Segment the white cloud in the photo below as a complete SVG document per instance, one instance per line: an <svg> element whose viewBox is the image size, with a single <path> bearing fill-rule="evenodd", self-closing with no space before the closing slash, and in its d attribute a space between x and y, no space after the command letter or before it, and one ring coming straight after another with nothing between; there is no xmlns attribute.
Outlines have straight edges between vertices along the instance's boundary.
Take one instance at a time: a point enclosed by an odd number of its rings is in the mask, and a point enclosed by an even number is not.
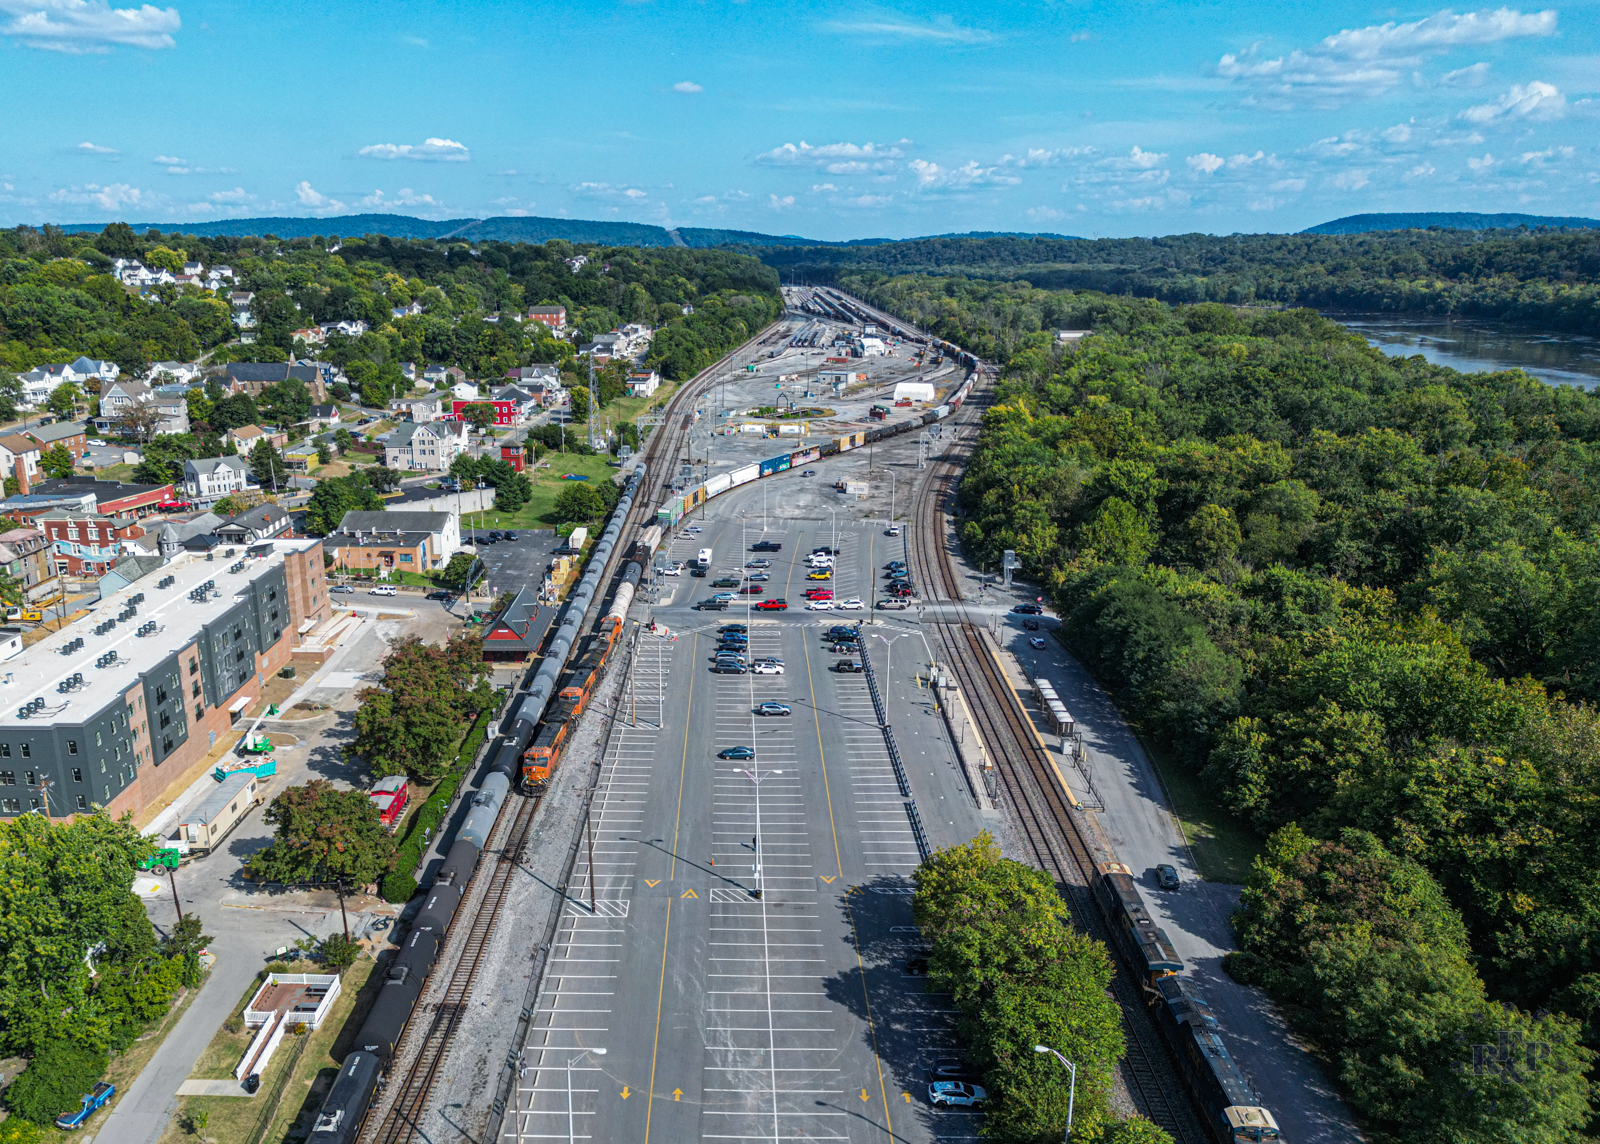
<svg viewBox="0 0 1600 1144"><path fill-rule="evenodd" d="M1412 127L1407 124L1398 124L1379 132L1380 139L1392 144L1399 144L1409 142L1412 135Z"/></svg>
<svg viewBox="0 0 1600 1144"><path fill-rule="evenodd" d="M360 200L359 205L369 208L410 207L426 207L435 208L443 205L428 194L418 194L410 188L403 188L395 197L386 197L382 189L377 189L370 195Z"/></svg>
<svg viewBox="0 0 1600 1144"><path fill-rule="evenodd" d="M874 208L888 205L892 201L893 195L881 195L863 194L842 200L844 205L861 208Z"/></svg>
<svg viewBox="0 0 1600 1144"><path fill-rule="evenodd" d="M1328 185L1340 190L1351 191L1358 190L1370 184L1370 171L1362 169L1353 169L1334 174L1328 181Z"/></svg>
<svg viewBox="0 0 1600 1144"><path fill-rule="evenodd" d="M1135 144L1126 157L1112 157L1101 161L1099 165L1120 170L1146 170L1156 167L1168 157L1165 153L1145 152Z"/></svg>
<svg viewBox="0 0 1600 1144"><path fill-rule="evenodd" d="M811 188L812 193L837 192L838 188L835 184L829 182L826 183L814 184Z"/></svg>
<svg viewBox="0 0 1600 1144"><path fill-rule="evenodd" d="M1253 212L1262 212L1275 210L1282 205L1282 200L1269 196L1246 202L1246 208Z"/></svg>
<svg viewBox="0 0 1600 1144"><path fill-rule="evenodd" d="M114 211L122 207L146 205L151 201L151 195L124 182L110 185L89 184L80 187L64 188L51 193L48 198L53 202L94 204L105 210Z"/></svg>
<svg viewBox="0 0 1600 1144"><path fill-rule="evenodd" d="M1545 162L1558 157L1563 158L1571 158L1576 150L1570 146L1552 146L1541 151L1527 152L1520 155L1518 161L1525 165L1532 164L1542 166Z"/></svg>
<svg viewBox="0 0 1600 1144"><path fill-rule="evenodd" d="M1026 214L1035 221L1056 221L1066 217L1066 212L1045 206L1028 208Z"/></svg>
<svg viewBox="0 0 1600 1144"><path fill-rule="evenodd" d="M241 187L237 187L231 190L213 192L207 197L210 202L218 204L242 204L252 201L254 197L247 192Z"/></svg>
<svg viewBox="0 0 1600 1144"><path fill-rule="evenodd" d="M431 45L426 38L411 35L402 35L400 38L402 42L414 47L427 48Z"/></svg>
<svg viewBox="0 0 1600 1144"><path fill-rule="evenodd" d="M116 45L165 50L176 46L172 34L182 27L178 11L173 8L160 9L148 3L136 8L112 8L106 0L0 0L0 15L12 17L9 22L0 26L0 34L15 38L28 47L69 53L106 52Z"/></svg>
<svg viewBox="0 0 1600 1144"><path fill-rule="evenodd" d="M826 21L821 26L824 30L840 34L875 39L893 39L909 41L958 43L987 43L997 38L987 30L959 26L949 17L940 17L932 21L922 21L892 13L882 13L852 19Z"/></svg>
<svg viewBox="0 0 1600 1144"><path fill-rule="evenodd" d="M1442 85L1451 87L1472 88L1483 86L1488 81L1491 65L1484 60L1471 65L1445 73L1439 80Z"/></svg>
<svg viewBox="0 0 1600 1144"><path fill-rule="evenodd" d="M813 146L802 140L798 145L788 143L756 156L755 161L762 164L783 166L812 165L835 174L863 173L871 167L882 168L905 155L902 147L910 144L910 139L903 139L895 144L878 144L870 142L858 144L843 142Z"/></svg>
<svg viewBox="0 0 1600 1144"><path fill-rule="evenodd" d="M1490 44L1517 38L1554 35L1558 16L1554 9L1530 13L1504 8L1461 14L1446 10L1417 21L1347 29L1327 37L1308 50L1295 49L1283 56L1262 59L1259 43L1240 53L1223 55L1217 66L1217 75L1259 91L1253 101L1284 109L1304 99L1325 105L1382 94L1398 84L1427 58L1460 46Z"/></svg>
<svg viewBox="0 0 1600 1144"><path fill-rule="evenodd" d="M618 203L637 203L649 197L648 192L635 187L630 187L601 182L585 182L571 186L571 192L578 197Z"/></svg>
<svg viewBox="0 0 1600 1144"><path fill-rule="evenodd" d="M1188 205L1190 197L1187 193L1175 188L1159 194L1111 200L1110 205L1111 209L1121 212L1126 211L1140 211L1163 210L1169 207L1179 207Z"/></svg>
<svg viewBox="0 0 1600 1144"><path fill-rule="evenodd" d="M358 151L358 156L386 160L404 159L422 161L447 161L462 162L470 160L470 151L464 144L446 138L430 137L421 144L376 144L363 147Z"/></svg>
<svg viewBox="0 0 1600 1144"><path fill-rule="evenodd" d="M1472 171L1480 173L1487 171L1495 166L1496 162L1490 153L1486 153L1480 158L1468 157L1467 164Z"/></svg>
<svg viewBox="0 0 1600 1144"><path fill-rule="evenodd" d="M973 160L955 168L947 168L918 158L907 165L909 171L916 177L918 189L925 190L949 188L962 188L980 185L1014 185L1021 181L1018 177L1003 173L996 167L982 167Z"/></svg>
<svg viewBox="0 0 1600 1144"><path fill-rule="evenodd" d="M1011 166L1020 168L1056 166L1070 159L1089 156L1099 153L1093 146L1080 148L1044 149L1030 149L1022 156L1004 155L999 163L1003 166Z"/></svg>
<svg viewBox="0 0 1600 1144"><path fill-rule="evenodd" d="M115 155L120 153L117 149L94 144L95 143L85 141L77 145L76 150L85 154L108 155Z"/></svg>
<svg viewBox="0 0 1600 1144"><path fill-rule="evenodd" d="M1208 175L1213 173L1224 166L1226 161L1222 157L1204 152L1186 158L1185 162L1190 169Z"/></svg>
<svg viewBox="0 0 1600 1144"><path fill-rule="evenodd" d="M1431 177L1436 173L1436 168L1430 164L1422 163L1409 169L1402 178L1407 181Z"/></svg>
<svg viewBox="0 0 1600 1144"><path fill-rule="evenodd" d="M1303 178L1287 178L1276 181L1269 185L1269 190L1276 192L1298 192L1303 191L1307 184L1307 180Z"/></svg>
<svg viewBox="0 0 1600 1144"><path fill-rule="evenodd" d="M1520 119L1545 120L1560 118L1567 111L1566 98L1555 86L1541 81L1533 81L1526 85L1513 85L1506 94L1491 102L1471 107L1460 113L1460 118L1476 124L1485 125Z"/></svg>
<svg viewBox="0 0 1600 1144"><path fill-rule="evenodd" d="M165 166L187 166L187 161L181 158L168 156L162 156L158 155L152 159L155 164Z"/></svg>
<svg viewBox="0 0 1600 1144"><path fill-rule="evenodd" d="M338 211L344 209L345 204L338 200L324 195L312 188L308 181L302 180L295 188L297 199L301 205L316 211Z"/></svg>
<svg viewBox="0 0 1600 1144"><path fill-rule="evenodd" d="M769 194L769 207L775 211L783 211L794 206L796 201L794 194L781 197L775 194Z"/></svg>
<svg viewBox="0 0 1600 1144"><path fill-rule="evenodd" d="M704 89L702 85L689 81L681 81L674 84L672 90L679 93L688 94L702 93Z"/></svg>
<svg viewBox="0 0 1600 1144"><path fill-rule="evenodd" d="M1233 169L1242 168L1248 168L1259 163L1265 163L1270 166L1276 166L1280 165L1274 156L1269 157L1259 149L1254 155L1236 154L1228 158L1228 166Z"/></svg>

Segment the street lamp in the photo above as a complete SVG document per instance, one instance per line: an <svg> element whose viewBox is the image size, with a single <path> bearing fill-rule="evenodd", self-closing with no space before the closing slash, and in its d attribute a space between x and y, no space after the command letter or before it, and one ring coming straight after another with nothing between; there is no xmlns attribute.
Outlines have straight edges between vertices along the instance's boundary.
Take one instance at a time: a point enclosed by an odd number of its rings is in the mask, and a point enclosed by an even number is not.
<svg viewBox="0 0 1600 1144"><path fill-rule="evenodd" d="M1049 1053L1055 1056L1069 1071L1071 1081L1069 1091L1069 1105L1067 1122L1063 1138L1064 1144L1069 1139L1075 1100L1075 1083L1076 1071L1075 1066L1060 1053L1052 1048L1044 1045L1036 1045L1033 1050L1037 1053Z"/></svg>
<svg viewBox="0 0 1600 1144"><path fill-rule="evenodd" d="M760 803L759 786L762 778L751 770L743 771L752 781L755 786L755 833L752 840L753 859L756 884L754 895L758 900L764 896L764 877L761 867L759 845L760 821ZM781 775L783 770L774 770L769 772L768 778ZM757 765L752 759L753 766Z"/></svg>
<svg viewBox="0 0 1600 1144"><path fill-rule="evenodd" d="M568 1061L566 1067L567 1095L569 1130L569 1144L574 1144L574 1115L571 1082L571 1075L572 1067L585 1055L591 1053L597 1056L604 1056L608 1050L602 1048L586 1049Z"/></svg>
<svg viewBox="0 0 1600 1144"><path fill-rule="evenodd" d="M912 632L902 632L892 636L888 636L877 633L873 633L875 637L885 642L886 646L885 681L886 688L892 684L892 643L900 638L911 635L917 634ZM888 707L885 703L885 712ZM880 725L887 726L886 722Z"/></svg>

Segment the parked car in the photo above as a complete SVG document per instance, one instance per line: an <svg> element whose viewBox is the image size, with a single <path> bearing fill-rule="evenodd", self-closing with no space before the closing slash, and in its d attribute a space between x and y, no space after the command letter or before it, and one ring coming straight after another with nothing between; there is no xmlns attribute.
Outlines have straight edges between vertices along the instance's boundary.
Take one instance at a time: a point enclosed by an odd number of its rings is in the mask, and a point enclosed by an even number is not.
<svg viewBox="0 0 1600 1144"><path fill-rule="evenodd" d="M1030 637L1029 642L1030 646L1035 649L1044 649L1046 646L1046 641L1041 637Z"/></svg>
<svg viewBox="0 0 1600 1144"><path fill-rule="evenodd" d="M709 610L728 610L729 605L727 600L717 599L709 599L700 602L694 605L695 609L704 611Z"/></svg>
<svg viewBox="0 0 1600 1144"><path fill-rule="evenodd" d="M879 601L876 606L881 610L906 610L909 605L905 600L892 598Z"/></svg>
<svg viewBox="0 0 1600 1144"><path fill-rule="evenodd" d="M82 1103L79 1109L69 1113L64 1113L55 1120L56 1127L66 1130L76 1129L82 1126L94 1112L98 1111L110 1098L115 1093L115 1086L108 1082L102 1081L96 1083L90 1092L81 1098Z"/></svg>
<svg viewBox="0 0 1600 1144"><path fill-rule="evenodd" d="M824 611L833 610L834 606L832 600L822 599L811 600L807 605L807 610Z"/></svg>
<svg viewBox="0 0 1600 1144"><path fill-rule="evenodd" d="M1016 605L1011 609L1012 613L1026 615L1041 615L1044 610L1041 605L1034 603L1026 603Z"/></svg>
<svg viewBox="0 0 1600 1144"><path fill-rule="evenodd" d="M1170 864L1160 864L1155 867L1157 883L1163 890L1179 890L1181 883L1177 868Z"/></svg>
<svg viewBox="0 0 1600 1144"><path fill-rule="evenodd" d="M355 588L349 585L339 584L341 585L334 585L329 588L330 593L335 594L354 594Z"/></svg>
<svg viewBox="0 0 1600 1144"><path fill-rule="evenodd" d="M751 666L751 671L756 674L764 674L779 675L784 674L784 665L759 661Z"/></svg>
<svg viewBox="0 0 1600 1144"><path fill-rule="evenodd" d="M755 758L755 752L753 748L746 746L738 746L726 749L718 753L718 758L729 760L750 760Z"/></svg>
<svg viewBox="0 0 1600 1144"><path fill-rule="evenodd" d="M734 623L721 626L718 630L719 634L735 633L746 634L748 630L746 624Z"/></svg>
<svg viewBox="0 0 1600 1144"><path fill-rule="evenodd" d="M814 581L831 579L832 575L831 570L825 569L809 572L807 578Z"/></svg>
<svg viewBox="0 0 1600 1144"><path fill-rule="evenodd" d="M748 575L748 580L752 582L767 582L771 579L770 575L764 572L755 572Z"/></svg>
<svg viewBox="0 0 1600 1144"><path fill-rule="evenodd" d="M979 1086L964 1082L950 1081L935 1081L929 1085L929 1102L937 1106L954 1106L975 1107L986 1101L986 1091Z"/></svg>
<svg viewBox="0 0 1600 1144"><path fill-rule="evenodd" d="M759 609L776 611L787 610L787 604L786 599L780 598L764 599L755 606Z"/></svg>
<svg viewBox="0 0 1600 1144"><path fill-rule="evenodd" d="M660 569L660 574L664 576L671 576L676 577L681 575L682 567L678 565L670 565Z"/></svg>
<svg viewBox="0 0 1600 1144"><path fill-rule="evenodd" d="M454 594L448 591L435 591L427 594L425 598L428 600L439 601L449 604L455 600Z"/></svg>
<svg viewBox="0 0 1600 1144"><path fill-rule="evenodd" d="M740 594L749 595L762 595L764 591L763 585L752 583L746 585L739 589Z"/></svg>
<svg viewBox="0 0 1600 1144"><path fill-rule="evenodd" d="M396 596L397 590L394 585L380 584L382 585L375 585L368 590L368 595L387 596Z"/></svg>
<svg viewBox="0 0 1600 1144"><path fill-rule="evenodd" d="M755 708L755 713L761 716L787 716L792 713L790 706L781 703L771 702L763 702Z"/></svg>
<svg viewBox="0 0 1600 1144"><path fill-rule="evenodd" d="M885 564L883 567L887 570L904 569L902 568L908 567L904 561L892 561Z"/></svg>
<svg viewBox="0 0 1600 1144"><path fill-rule="evenodd" d="M517 532L513 531L506 531L504 534L504 538L508 541L515 542L519 540L519 536Z"/></svg>
<svg viewBox="0 0 1600 1144"><path fill-rule="evenodd" d="M722 588L732 588L740 586L740 579L725 576L713 581L711 587Z"/></svg>
<svg viewBox="0 0 1600 1144"><path fill-rule="evenodd" d="M833 671L843 673L860 673L864 670L859 662L852 660L842 660L835 663L832 668Z"/></svg>
<svg viewBox="0 0 1600 1144"><path fill-rule="evenodd" d="M1024 620L1023 626L1026 631L1036 631L1040 630L1040 625L1038 621L1033 619Z"/></svg>
<svg viewBox="0 0 1600 1144"><path fill-rule="evenodd" d="M728 662L719 662L713 665L711 669L712 673L725 674L742 674L746 673L747 669L744 665L732 661Z"/></svg>
<svg viewBox="0 0 1600 1144"><path fill-rule="evenodd" d="M848 598L839 602L837 607L842 610L862 610L864 606L863 602L858 598Z"/></svg>
<svg viewBox="0 0 1600 1144"><path fill-rule="evenodd" d="M832 556L838 554L837 550L828 546L820 546L812 550L812 555L823 555Z"/></svg>
<svg viewBox="0 0 1600 1144"><path fill-rule="evenodd" d="M751 551L756 552L776 552L781 551L782 547L781 543L769 541L759 541L751 546Z"/></svg>

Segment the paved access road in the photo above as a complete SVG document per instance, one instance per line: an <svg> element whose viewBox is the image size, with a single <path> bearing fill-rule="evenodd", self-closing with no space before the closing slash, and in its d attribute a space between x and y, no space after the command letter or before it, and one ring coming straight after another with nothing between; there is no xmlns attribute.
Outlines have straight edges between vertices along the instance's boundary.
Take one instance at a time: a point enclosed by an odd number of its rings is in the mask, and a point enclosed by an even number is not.
<svg viewBox="0 0 1600 1144"><path fill-rule="evenodd" d="M593 866L581 852L569 892L585 897L592 871L596 906L569 901L523 1055L524 1069L502 1139L506 1144L565 1138L646 1142L777 1140L915 1141L974 1138L972 1116L928 1109L922 1068L928 1057L956 1051L948 999L924 993L923 978L904 972L919 943L911 918L909 876L921 859L863 675L829 671L837 657L821 641L824 627L865 613L691 611L687 605L713 592L710 579L673 579L653 616L674 631L666 639L640 631L629 684L601 773L593 820ZM902 640L893 672L885 671L883 644L872 650L933 845L971 838L983 823L956 770L933 744L937 717L917 699L915 655ZM733 515L749 505L746 494L724 497L702 532L675 540L665 555L684 560L711 546L718 571L763 554L773 561L768 594L799 604L806 582L799 558L835 535L828 519L757 522L743 538ZM866 595L877 565L904 553L877 528L839 522L838 595ZM716 629L730 621L748 624L751 654L784 660L782 675L712 675ZM769 701L789 704L791 716L756 717L752 708ZM778 555L740 551L761 536L784 544ZM755 760L719 760L718 750L754 746Z"/></svg>

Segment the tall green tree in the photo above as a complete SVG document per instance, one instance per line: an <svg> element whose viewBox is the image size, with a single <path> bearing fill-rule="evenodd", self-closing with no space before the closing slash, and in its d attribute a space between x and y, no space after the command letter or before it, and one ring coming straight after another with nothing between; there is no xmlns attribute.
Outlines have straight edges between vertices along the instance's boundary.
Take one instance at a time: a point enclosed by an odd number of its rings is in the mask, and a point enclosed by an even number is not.
<svg viewBox="0 0 1600 1144"><path fill-rule="evenodd" d="M441 647L428 645L414 638L395 643L384 661L380 687L360 692L361 704L356 713L356 738L350 750L376 775L404 772L422 781L436 780L447 770L470 720L495 702L495 694L478 640L459 636Z"/></svg>
<svg viewBox="0 0 1600 1144"><path fill-rule="evenodd" d="M278 490L288 487L290 474L282 456L269 439L263 438L256 443L250 454L250 468L253 479L264 489Z"/></svg>
<svg viewBox="0 0 1600 1144"><path fill-rule="evenodd" d="M251 857L249 867L252 876L266 881L288 883L337 881L351 886L377 882L391 867L397 848L393 837L380 820L377 809L362 790L339 790L326 780L314 779L310 783L285 789L267 808L263 821L275 829L273 842Z"/></svg>
<svg viewBox="0 0 1600 1144"><path fill-rule="evenodd" d="M74 472L76 461L70 450L64 444L58 443L41 453L40 466L49 477L60 479L70 476Z"/></svg>

